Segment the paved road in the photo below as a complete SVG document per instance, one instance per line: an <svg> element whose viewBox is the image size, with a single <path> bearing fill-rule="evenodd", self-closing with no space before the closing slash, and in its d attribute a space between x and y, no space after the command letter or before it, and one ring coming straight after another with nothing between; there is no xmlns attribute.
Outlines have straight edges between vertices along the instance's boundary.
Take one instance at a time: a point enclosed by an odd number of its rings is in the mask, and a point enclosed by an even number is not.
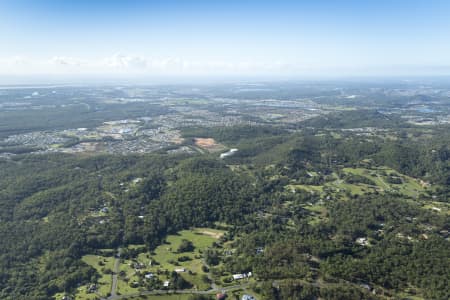
<svg viewBox="0 0 450 300"><path fill-rule="evenodd" d="M119 295L110 296L107 300L113 300L126 299L130 297L135 297L139 296L152 295L175 294L212 294L218 292L227 292L239 289L246 288L250 283L244 283L242 284L222 288L218 289L212 289L204 291L192 290L158 290L146 291L134 293Z"/></svg>
<svg viewBox="0 0 450 300"><path fill-rule="evenodd" d="M217 290L217 286L214 281L210 270L210 266L206 263L206 259L204 258L203 257L202 261L204 265L205 266L207 267L209 271L207 272L207 276L209 280L211 283L211 289L213 290Z"/></svg>
<svg viewBox="0 0 450 300"><path fill-rule="evenodd" d="M120 263L121 249L122 248L118 248L116 257L114 267L112 278L111 295L106 299L118 299L116 291L117 291L118 276Z"/></svg>

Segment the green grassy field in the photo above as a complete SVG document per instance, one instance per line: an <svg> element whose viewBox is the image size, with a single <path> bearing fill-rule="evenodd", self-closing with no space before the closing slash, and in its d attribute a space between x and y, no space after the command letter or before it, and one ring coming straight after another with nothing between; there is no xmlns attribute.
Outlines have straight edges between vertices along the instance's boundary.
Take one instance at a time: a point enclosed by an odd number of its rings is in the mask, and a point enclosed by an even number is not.
<svg viewBox="0 0 450 300"><path fill-rule="evenodd" d="M139 300L137 299L148 300L188 300L191 295L187 294L168 294L166 295L160 295L142 296L127 298L128 299ZM252 291L248 290L239 290L229 293L228 294L228 298L226 299L235 299L235 296L238 296L240 300L241 298L244 294L248 294L253 295L257 299L261 299L261 296ZM215 299L215 294L210 294L211 299Z"/></svg>
<svg viewBox="0 0 450 300"><path fill-rule="evenodd" d="M313 185L297 184L293 183L285 186L285 193L298 192L302 190L319 196L323 199L329 196L333 199L347 200L352 196L358 195L360 196L369 193L396 192L408 197L416 198L422 193L433 190L433 187L423 185L419 180L413 178L399 173L391 168L385 167L368 167L366 168L343 168L341 177L336 173L332 174L332 181L329 181L322 185ZM326 209L324 204L315 204L313 205L304 205L303 208L311 212L309 224L315 224L320 222L326 218ZM351 174L367 178L372 182L372 184L359 182L352 183L346 182L345 177L347 174ZM426 203L423 208L431 209L446 214L450 211L447 207L439 203L432 204ZM388 182L390 176L401 179L401 183L396 184ZM317 176L318 172L309 171L310 176Z"/></svg>
<svg viewBox="0 0 450 300"><path fill-rule="evenodd" d="M450 215L450 204L448 203L433 201L434 202L429 202L425 204L424 204L423 208L432 210L437 213L442 214Z"/></svg>
<svg viewBox="0 0 450 300"><path fill-rule="evenodd" d="M112 274L104 274L102 270L107 269L113 270L114 266L114 257L109 257L94 255L86 255L82 257L83 261L97 270L97 271L101 276L98 282L98 292L102 295L107 295L111 290L112 278ZM77 299L91 299L92 294L86 294L86 287L83 287L77 294ZM101 262L105 265L100 265Z"/></svg>
<svg viewBox="0 0 450 300"><path fill-rule="evenodd" d="M287 185L286 188L287 189L292 191L303 190L313 193L315 193L319 194L323 192L323 186L317 185L303 185L297 184L299 185L292 184L291 185Z"/></svg>
<svg viewBox="0 0 450 300"><path fill-rule="evenodd" d="M342 170L346 173L349 173L365 177L375 182L376 186L379 190L390 191L396 191L407 196L416 197L426 189L419 183L419 181L411 177L401 174L394 170L390 168L386 167L375 167L370 169L362 168L345 168ZM402 182L401 184L395 184L389 183L387 179L389 174L396 177L401 178Z"/></svg>
<svg viewBox="0 0 450 300"><path fill-rule="evenodd" d="M306 205L302 207L312 213L309 223L313 225L325 220L327 213L327 209L322 205Z"/></svg>
<svg viewBox="0 0 450 300"><path fill-rule="evenodd" d="M166 270L170 273L178 268L185 268L185 272L180 273L182 277L193 285L194 289L203 290L208 290L211 286L202 279L206 274L202 269L203 264L201 252L209 247L223 235L223 231L207 228L196 228L191 230L185 230L181 231L176 235L171 235L166 238L166 243L157 247L152 253L140 253L136 259L137 262L142 264L144 267L140 269L138 274L132 266L132 260L122 260L119 269L125 273L128 282L119 277L118 286L118 292L125 294L138 292L140 288L133 288L128 284L135 281L139 282L142 276L148 273L158 274L157 276L159 280L164 281L169 279L166 274ZM190 252L178 253L177 250L183 239L191 241L195 248ZM178 258L185 255L191 259L189 261L179 262ZM140 247L142 245L131 245L130 248Z"/></svg>
<svg viewBox="0 0 450 300"><path fill-rule="evenodd" d="M352 174L364 177L372 181L374 185L362 183L348 183L343 180L336 177L336 180L328 182L323 185L313 185L291 184L286 186L286 191L293 191L302 190L320 195L324 192L324 188L326 188L342 192L348 192L352 195L361 195L370 192L382 192L384 191L397 192L406 196L418 198L418 195L426 190L426 188L422 186L418 180L399 173L392 169L385 167L374 167L372 168L343 168L342 170L344 174ZM393 184L388 182L389 175L401 178L402 183L398 184Z"/></svg>
<svg viewBox="0 0 450 300"><path fill-rule="evenodd" d="M169 295L159 295L145 296L141 296L130 298L126 298L128 299L139 300L137 299L148 300L188 300L191 295L185 294L171 294Z"/></svg>
<svg viewBox="0 0 450 300"><path fill-rule="evenodd" d="M172 235L167 237L167 243L156 248L154 252L156 254L152 258L161 264L158 267L172 271L176 268L185 268L187 271L181 274L184 278L193 284L198 290L204 290L209 288L209 284L202 281L201 276L205 274L201 268L203 264L201 258L198 258L201 256L200 252L211 246L224 232L206 228L199 228L192 230L186 230L179 232L179 235ZM183 253L176 253L176 251L184 238L192 242L195 248L193 252ZM176 261L181 256L188 256L193 260L189 261L183 262L178 262L179 266L174 265L169 261ZM192 271L190 275L188 271Z"/></svg>

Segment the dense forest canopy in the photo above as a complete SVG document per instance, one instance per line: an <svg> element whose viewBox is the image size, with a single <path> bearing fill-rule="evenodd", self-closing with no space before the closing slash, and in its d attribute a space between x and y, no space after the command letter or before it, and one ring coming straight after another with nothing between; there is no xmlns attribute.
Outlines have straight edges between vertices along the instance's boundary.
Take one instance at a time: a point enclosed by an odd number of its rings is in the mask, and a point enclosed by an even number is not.
<svg viewBox="0 0 450 300"><path fill-rule="evenodd" d="M418 294L427 299L445 299L450 297L448 235L450 225L448 211L444 213L450 193L450 136L445 129L437 128L433 134L401 123L398 119L364 111L346 113L310 120L294 131L274 126L239 126L224 128L188 128L183 130L186 145L192 145L192 138L213 138L227 147L240 149L232 156L221 160L217 153L169 154L163 151L153 154L107 155L39 154L17 155L0 161L0 299L48 299L61 292L73 293L79 285L98 281L99 273L81 259L85 255L129 245L139 245L150 251L163 243L168 235L193 227L225 227L236 251L233 256L223 256L220 247L206 251L206 260L211 266L218 265L233 273L253 272L260 283L253 288L266 299L386 299L404 291ZM370 127L380 123L390 134L363 136L347 130L350 124ZM180 286L189 286L182 277L174 277ZM374 292L367 292L366 285Z"/></svg>

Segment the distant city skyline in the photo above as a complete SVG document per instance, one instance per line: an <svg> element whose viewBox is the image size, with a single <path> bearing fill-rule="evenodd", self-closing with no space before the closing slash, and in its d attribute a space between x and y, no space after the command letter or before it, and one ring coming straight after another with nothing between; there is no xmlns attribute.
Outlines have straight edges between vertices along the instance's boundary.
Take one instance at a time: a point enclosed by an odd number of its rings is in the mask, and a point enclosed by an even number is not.
<svg viewBox="0 0 450 300"><path fill-rule="evenodd" d="M0 78L26 78L36 76L71 78L95 77L140 78L183 78L188 77L225 78L307 78L361 76L431 76L450 75L450 1L399 0L395 1L333 1L329 0L307 1L171 1L107 1L5 0L0 2Z"/></svg>

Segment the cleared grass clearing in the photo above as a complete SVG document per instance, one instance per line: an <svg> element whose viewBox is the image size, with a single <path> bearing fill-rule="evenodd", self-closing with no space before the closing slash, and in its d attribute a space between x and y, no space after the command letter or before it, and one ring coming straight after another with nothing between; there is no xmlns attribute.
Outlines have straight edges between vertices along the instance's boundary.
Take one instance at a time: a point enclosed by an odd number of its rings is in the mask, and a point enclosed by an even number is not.
<svg viewBox="0 0 450 300"><path fill-rule="evenodd" d="M369 193L396 192L412 198L417 198L422 193L433 190L433 187L427 186L427 184L419 180L402 174L388 167L369 167L365 168L361 167L357 168L342 168L343 174L350 174L368 178L373 184L364 181L352 183L346 182L344 178L336 173L332 174L333 181L329 181L322 185L289 184L285 186L285 193L304 191L320 196L323 200L329 196L333 199L347 200L351 197L356 195L360 196ZM311 211L309 223L316 224L326 219L326 209L324 205L314 204L316 205L304 205L303 208ZM434 205L430 204L425 204L424 208L432 209L439 213L450 214L449 208L438 204ZM313 171L309 171L309 176L316 176L319 174ZM392 183L394 179L400 179L399 183Z"/></svg>
<svg viewBox="0 0 450 300"><path fill-rule="evenodd" d="M119 267L119 274L123 272L125 273L125 278L127 278L127 281L119 275L118 280L117 291L122 294L135 293L139 291L139 289L138 288L134 288L129 285L129 283L136 282L134 281L139 282L139 277L135 270L131 267L133 261L129 260L123 259L120 264Z"/></svg>
<svg viewBox="0 0 450 300"><path fill-rule="evenodd" d="M335 183L335 186L341 190L345 190L350 192L353 195L361 195L373 189L369 186L364 184L357 184L339 183Z"/></svg>
<svg viewBox="0 0 450 300"><path fill-rule="evenodd" d="M448 203L433 201L434 202L429 202L425 204L424 204L423 208L432 210L437 213L442 214L450 215L450 204Z"/></svg>
<svg viewBox="0 0 450 300"><path fill-rule="evenodd" d="M404 292L400 292L396 294L399 299L403 299L418 300L424 300L426 299L418 295L412 295L408 293Z"/></svg>
<svg viewBox="0 0 450 300"><path fill-rule="evenodd" d="M83 261L93 267L99 272L101 272L101 270L105 268L105 269L109 268L112 270L114 266L114 257L109 257L94 255L86 255L82 257ZM102 263L105 265L100 265L100 263Z"/></svg>
<svg viewBox="0 0 450 300"><path fill-rule="evenodd" d="M130 294L139 292L139 290L138 288L134 288L129 285L128 282L124 281L119 279L118 282L117 287L117 291L121 294ZM133 282L134 281L136 277L135 278L131 278L129 282Z"/></svg>
<svg viewBox="0 0 450 300"><path fill-rule="evenodd" d="M86 293L86 289L84 287L80 287L79 289L78 287L78 291L75 297L75 300L94 300L99 299L99 296L95 294L91 293ZM64 293L58 293L53 296L55 298L53 299L59 300L63 298L66 294Z"/></svg>
<svg viewBox="0 0 450 300"><path fill-rule="evenodd" d="M157 295L145 296L141 296L130 298L126 298L135 300L139 299L146 300L188 300L191 295L187 294L172 294L168 295Z"/></svg>
<svg viewBox="0 0 450 300"><path fill-rule="evenodd" d="M202 252L209 247L223 235L225 231L209 228L193 228L195 229L181 231L176 235L169 235L166 239L166 243L159 246L151 253L146 252L138 254L136 260L126 259L122 260L119 268L126 276L119 276L118 285L118 291L122 294L134 293L138 292L141 287L131 287L129 283L142 281L145 274L152 273L161 281L169 280L169 274L177 269L185 268L185 272L180 272L181 276L192 284L194 289L203 290L208 290L211 285L204 280L206 273L202 270L203 264ZM187 240L191 241L194 247L194 251L178 253L178 249L183 240ZM136 261L141 265L140 270L135 270L133 266ZM179 257L189 257L188 261L179 261ZM130 245L129 248L137 248L142 247L142 245Z"/></svg>
<svg viewBox="0 0 450 300"><path fill-rule="evenodd" d="M114 266L114 257L107 257L95 255L86 255L82 257L83 261L97 270L101 277L99 278L98 283L98 292L102 295L107 295L111 290L112 278L112 274L104 274L102 270L108 269L113 270ZM93 294L86 294L85 287L77 293L77 297L86 297L86 295L90 296ZM82 299L92 299L90 298L79 298ZM99 265L103 263L105 265Z"/></svg>
<svg viewBox="0 0 450 300"><path fill-rule="evenodd" d="M175 270L177 268L185 268L186 272L181 273L182 277L193 284L198 290L205 290L209 288L209 284L204 282L202 279L202 275L206 275L202 269L203 264L201 256L201 252L212 245L223 233L223 231L206 228L197 228L192 230L184 230L179 232L179 235L172 235L167 237L167 244L161 245L154 250L155 255L151 257L159 263L159 268L171 271ZM191 241L195 248L192 252L177 253L177 250L183 239ZM188 256L191 260L179 263L178 258L182 256ZM177 265L173 264L174 261Z"/></svg>
<svg viewBox="0 0 450 300"><path fill-rule="evenodd" d="M290 184L292 185L287 185L286 188L287 189L291 191L304 190L308 192L315 193L322 193L323 191L323 186L315 185L296 185Z"/></svg>
<svg viewBox="0 0 450 300"><path fill-rule="evenodd" d="M310 224L313 225L317 224L321 222L327 218L327 210L325 206L321 205L304 205L303 208L313 213L309 221Z"/></svg>
<svg viewBox="0 0 450 300"><path fill-rule="evenodd" d="M344 168L343 170L344 172L366 177L374 182L378 188L387 191L396 191L407 196L413 197L417 197L420 193L425 191L425 188L420 184L418 180L408 176L402 174L390 168L386 167L374 167L369 169L363 168ZM389 183L388 178L390 176L394 176L402 179L402 183L396 184Z"/></svg>

